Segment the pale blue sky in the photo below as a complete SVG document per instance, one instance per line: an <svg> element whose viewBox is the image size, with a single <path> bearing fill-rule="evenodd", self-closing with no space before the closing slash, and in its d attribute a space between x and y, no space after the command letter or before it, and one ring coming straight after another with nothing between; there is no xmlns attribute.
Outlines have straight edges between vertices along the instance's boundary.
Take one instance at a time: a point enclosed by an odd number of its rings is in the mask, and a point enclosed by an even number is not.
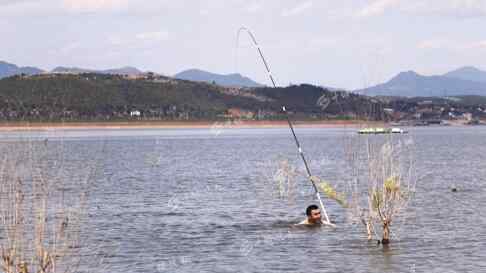
<svg viewBox="0 0 486 273"><path fill-rule="evenodd" d="M236 51L236 32L241 25L252 29L263 48L279 85L301 82L354 89L366 87L389 79L400 71L413 70L426 75L441 74L461 66L470 65L486 70L486 0L319 0L266 0L182 0L178 1L160 0L16 0L0 0L0 59L21 65L31 65L50 70L56 66L73 66L102 69L128 65L169 75L190 68L199 68L219 73L239 72L265 84L270 84L258 57L245 36Z"/></svg>

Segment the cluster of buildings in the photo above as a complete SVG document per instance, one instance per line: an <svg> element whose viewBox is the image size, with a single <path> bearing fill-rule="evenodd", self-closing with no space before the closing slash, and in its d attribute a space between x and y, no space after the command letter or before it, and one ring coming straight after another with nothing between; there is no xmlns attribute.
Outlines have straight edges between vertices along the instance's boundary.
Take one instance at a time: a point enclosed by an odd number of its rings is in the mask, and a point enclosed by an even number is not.
<svg viewBox="0 0 486 273"><path fill-rule="evenodd" d="M455 124L468 124L472 125L481 124L486 120L486 105L476 104L477 105L467 104L462 104L458 101L444 102L445 101L437 102L429 100L425 100L417 102L402 104L392 108L385 108L385 110L390 116L392 121L414 125L421 125L440 124L444 125Z"/></svg>

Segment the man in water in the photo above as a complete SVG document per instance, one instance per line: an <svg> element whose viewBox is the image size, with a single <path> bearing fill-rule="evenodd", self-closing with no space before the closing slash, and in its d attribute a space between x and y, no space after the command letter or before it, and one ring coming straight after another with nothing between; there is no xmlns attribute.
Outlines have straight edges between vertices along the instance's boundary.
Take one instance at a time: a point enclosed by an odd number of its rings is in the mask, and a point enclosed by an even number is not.
<svg viewBox="0 0 486 273"><path fill-rule="evenodd" d="M306 219L298 224L298 225L315 226L319 226L323 224L321 217L321 211L317 205L311 205L307 207L306 211L307 219Z"/></svg>

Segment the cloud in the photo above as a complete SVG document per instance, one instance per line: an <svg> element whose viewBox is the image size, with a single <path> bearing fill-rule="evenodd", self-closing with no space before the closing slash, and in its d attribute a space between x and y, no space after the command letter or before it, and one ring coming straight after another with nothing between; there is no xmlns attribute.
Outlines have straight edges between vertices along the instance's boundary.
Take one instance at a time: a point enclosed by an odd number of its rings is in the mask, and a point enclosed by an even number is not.
<svg viewBox="0 0 486 273"><path fill-rule="evenodd" d="M306 1L292 8L288 9L284 9L281 14L284 17L295 16L299 15L313 7L313 2L311 1Z"/></svg>
<svg viewBox="0 0 486 273"><path fill-rule="evenodd" d="M72 53L72 52L77 50L81 48L81 44L79 42L75 41L75 42L68 43L68 44L60 48L59 49L59 53L63 55L68 55Z"/></svg>
<svg viewBox="0 0 486 273"><path fill-rule="evenodd" d="M127 42L124 39L117 35L112 35L107 38L109 44L115 46L122 46Z"/></svg>
<svg viewBox="0 0 486 273"><path fill-rule="evenodd" d="M399 4L399 0L376 0L378 1L374 1L360 10L358 12L358 16L361 17L367 17L378 16L383 15L386 11L386 10L395 6Z"/></svg>
<svg viewBox="0 0 486 273"><path fill-rule="evenodd" d="M0 0L0 6L16 5L16 4L28 2L32 2L32 0Z"/></svg>
<svg viewBox="0 0 486 273"><path fill-rule="evenodd" d="M171 38L169 32L164 30L165 31L144 32L133 34L112 34L106 38L105 42L109 46L117 48L132 49L138 49L150 47L154 45L154 43L165 41L167 41Z"/></svg>
<svg viewBox="0 0 486 273"><path fill-rule="evenodd" d="M128 7L130 0L63 0L63 7L67 10L72 12L91 13L89 12L107 11L111 11L124 9Z"/></svg>
<svg viewBox="0 0 486 273"><path fill-rule="evenodd" d="M257 2L253 2L246 7L246 11L249 13L255 13L259 12L263 10L263 3L259 1Z"/></svg>
<svg viewBox="0 0 486 273"><path fill-rule="evenodd" d="M430 40L425 40L418 43L417 48L420 49L440 49L449 48L453 45L452 44L451 42L444 39L428 39Z"/></svg>
<svg viewBox="0 0 486 273"><path fill-rule="evenodd" d="M469 18L486 16L486 1L482 0L428 0L424 1L411 1L402 3L402 8L404 12L420 15L446 16L450 17L465 18Z"/></svg>
<svg viewBox="0 0 486 273"><path fill-rule="evenodd" d="M169 10L184 7L186 1L154 0L149 0L142 2L134 0L0 0L0 21L2 17L35 16L62 16L76 14L102 14L133 15L140 16L155 15L157 16L166 15ZM192 10L192 7L191 7L184 10Z"/></svg>
<svg viewBox="0 0 486 273"><path fill-rule="evenodd" d="M404 14L422 16L442 16L462 18L466 18L486 16L486 0L373 0L357 12L357 17L367 17L380 16L391 10L396 10Z"/></svg>
<svg viewBox="0 0 486 273"><path fill-rule="evenodd" d="M210 13L208 9L201 9L200 11L199 9L199 14L202 16L206 16L210 14Z"/></svg>
<svg viewBox="0 0 486 273"><path fill-rule="evenodd" d="M135 38L136 37L139 41L140 40L148 42L152 42L167 41L169 38L169 32L167 31L158 31L156 32L145 32L136 34Z"/></svg>
<svg viewBox="0 0 486 273"><path fill-rule="evenodd" d="M338 39L337 39L333 37L313 37L307 42L305 47L309 50L321 50L327 48L335 48L338 44L339 43Z"/></svg>
<svg viewBox="0 0 486 273"><path fill-rule="evenodd" d="M0 0L0 16L4 17L11 16L9 17L25 16L48 15L52 14L59 11L59 2L55 0L45 0L41 1L29 0L24 0L14 1L6 0L2 1Z"/></svg>
<svg viewBox="0 0 486 273"><path fill-rule="evenodd" d="M448 39L430 39L422 41L417 44L417 48L423 50L448 50L463 51L467 51L481 49L486 49L486 40L467 42L460 42Z"/></svg>
<svg viewBox="0 0 486 273"><path fill-rule="evenodd" d="M486 49L486 40L482 40L482 41L473 42L465 45L465 49Z"/></svg>

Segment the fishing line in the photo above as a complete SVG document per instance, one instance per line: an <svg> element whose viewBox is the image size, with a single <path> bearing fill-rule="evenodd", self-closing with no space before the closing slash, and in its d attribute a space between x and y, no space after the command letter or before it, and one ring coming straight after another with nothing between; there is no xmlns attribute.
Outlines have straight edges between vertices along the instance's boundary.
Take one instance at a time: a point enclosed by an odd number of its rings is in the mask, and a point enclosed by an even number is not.
<svg viewBox="0 0 486 273"><path fill-rule="evenodd" d="M267 61L266 60L260 47L255 37L251 31L247 28L246 27L242 27L238 30L237 37L237 45L239 42L239 38L241 34L241 32L245 32L248 34L252 41L254 46L257 50L266 69L267 74L269 77L272 83L274 88L278 87L276 85L275 79L273 77Z"/></svg>
<svg viewBox="0 0 486 273"><path fill-rule="evenodd" d="M282 106L282 111L285 113L288 124L291 130L293 136L300 155L304 163L308 178L312 185L315 191L316 196L319 202L326 220L323 224L329 225L334 227L335 225L331 223L327 213L318 189L316 185L314 180L312 179L312 175L306 159L305 157L299 141L296 134L288 113L285 106ZM275 80L272 74L269 66L263 54L262 50L253 34L249 29L245 27L241 27L238 31L237 36L237 42L238 44L241 32L246 32L249 36L258 52L261 59L263 63L274 88L277 88Z"/></svg>

